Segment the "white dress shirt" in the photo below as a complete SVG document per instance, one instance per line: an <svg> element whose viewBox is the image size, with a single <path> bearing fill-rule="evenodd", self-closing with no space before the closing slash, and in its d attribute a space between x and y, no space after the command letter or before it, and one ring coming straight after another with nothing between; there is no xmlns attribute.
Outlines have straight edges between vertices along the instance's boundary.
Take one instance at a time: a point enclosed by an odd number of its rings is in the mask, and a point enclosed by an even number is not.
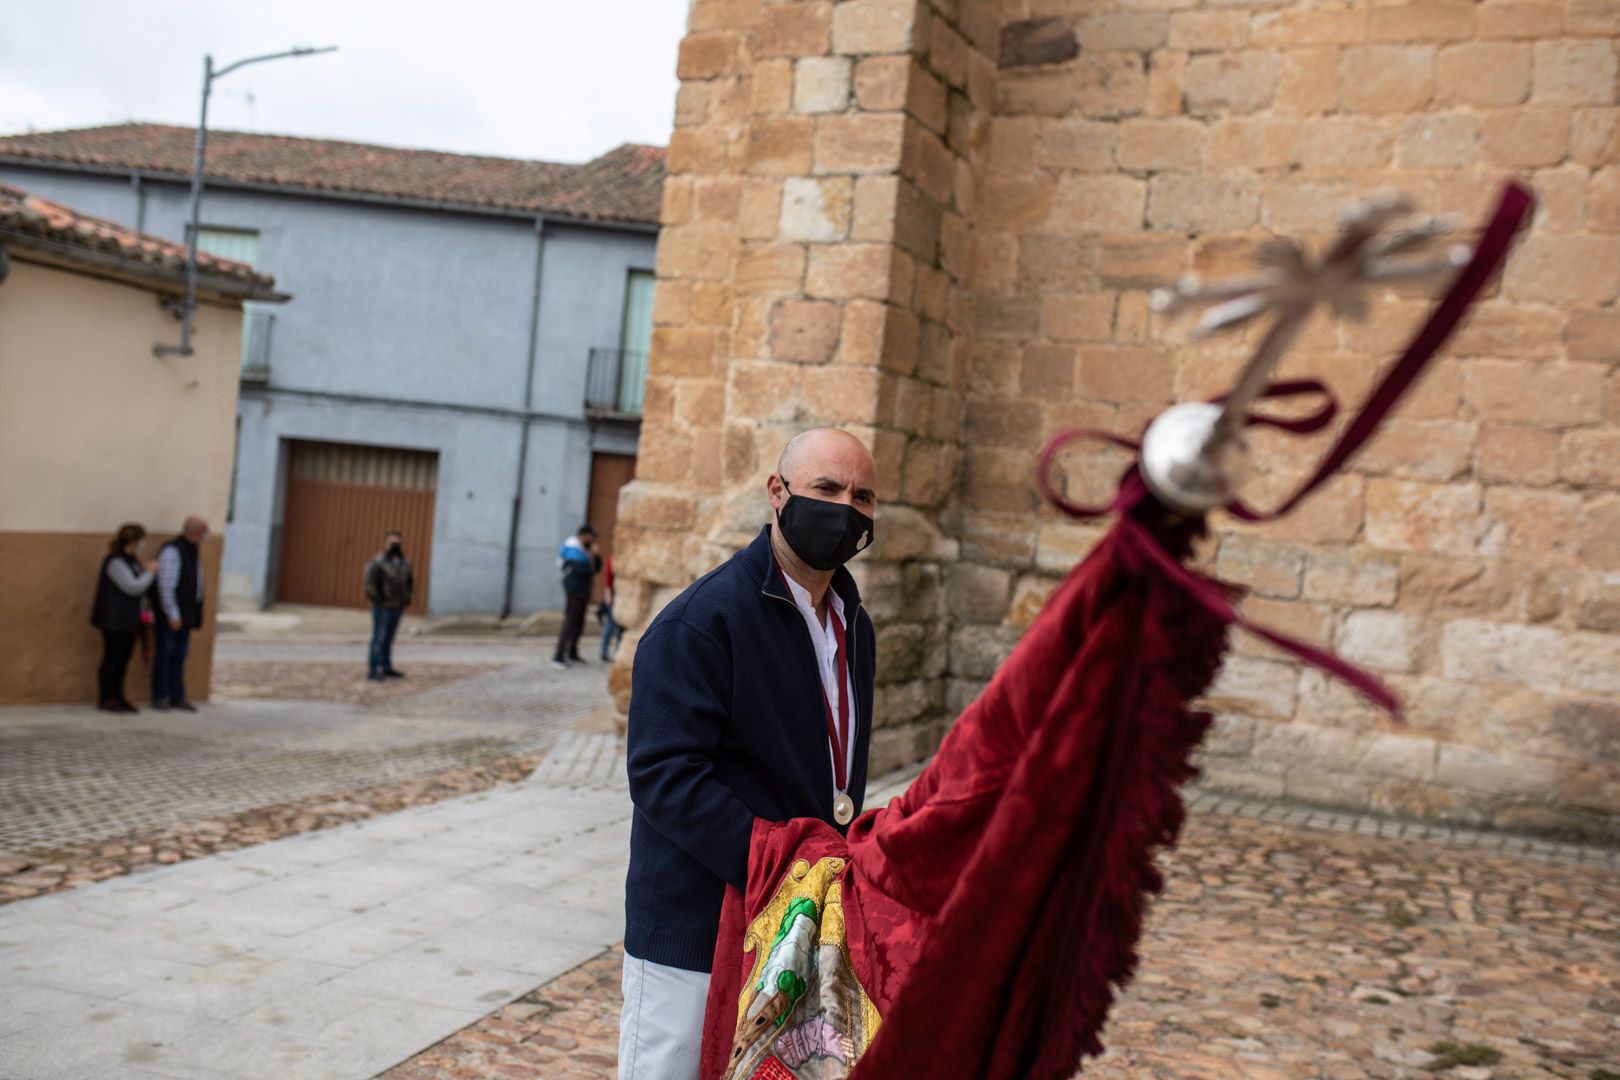
<svg viewBox="0 0 1620 1080"><path fill-rule="evenodd" d="M829 587L826 594L828 602L828 618L825 626L817 614L808 591L784 572L780 575L786 583L795 604L805 621L813 644L824 695L841 732L847 733L847 751L844 774L847 782L853 778L857 701L851 673L846 669L842 674L847 688L850 716L839 716L839 703L837 659L837 640L832 620L836 618L846 633L846 659L854 631L848 627L842 599ZM829 765L834 761L834 742L828 738ZM837 770L834 766L834 797L845 792L838 791L836 783Z"/></svg>

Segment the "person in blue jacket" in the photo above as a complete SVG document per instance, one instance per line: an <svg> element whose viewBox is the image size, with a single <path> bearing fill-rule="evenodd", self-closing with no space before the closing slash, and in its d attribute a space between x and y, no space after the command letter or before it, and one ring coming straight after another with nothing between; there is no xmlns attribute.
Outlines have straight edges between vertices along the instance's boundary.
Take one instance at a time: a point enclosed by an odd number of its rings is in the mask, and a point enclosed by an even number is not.
<svg viewBox="0 0 1620 1080"><path fill-rule="evenodd" d="M865 445L842 429L815 429L791 439L766 485L773 518L748 547L695 582L664 608L645 630L634 655L626 764L634 807L627 889L620 1080L696 1080L710 970L725 887L745 889L751 830L756 819L822 818L843 831L862 807L872 720L875 635L846 562L872 543L876 496L875 463Z"/></svg>
<svg viewBox="0 0 1620 1080"><path fill-rule="evenodd" d="M558 550L559 565L566 602L565 616L559 634L553 659L553 667L563 668L570 662L584 662L578 651L578 644L584 628L586 612L598 563L591 549L597 533L590 524L582 524L576 533L563 541Z"/></svg>

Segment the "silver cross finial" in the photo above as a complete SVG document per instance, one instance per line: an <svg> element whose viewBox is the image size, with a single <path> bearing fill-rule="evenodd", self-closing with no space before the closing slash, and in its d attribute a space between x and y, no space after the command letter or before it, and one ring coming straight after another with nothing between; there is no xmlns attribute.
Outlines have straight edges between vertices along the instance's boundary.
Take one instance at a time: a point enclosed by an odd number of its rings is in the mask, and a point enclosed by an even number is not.
<svg viewBox="0 0 1620 1080"><path fill-rule="evenodd" d="M1327 304L1336 315L1361 320L1368 312L1367 291L1381 285L1429 282L1453 273L1467 262L1472 252L1466 245L1453 245L1436 254L1432 246L1456 227L1451 219L1412 215L1412 203L1397 192L1381 192L1347 209L1340 234L1319 260L1312 260L1298 242L1280 237L1264 243L1257 254L1260 272L1227 282L1207 283L1192 275L1152 295L1153 310L1172 315L1196 306L1206 309L1193 331L1197 337L1237 328L1271 313L1277 316L1230 392L1219 406L1191 404L1170 409L1143 437L1143 475L1162 501L1197 512L1230 502L1237 478L1233 451L1241 451L1241 433L1250 407L1269 382L1274 369L1318 305ZM1175 433L1175 450L1165 441L1167 432Z"/></svg>

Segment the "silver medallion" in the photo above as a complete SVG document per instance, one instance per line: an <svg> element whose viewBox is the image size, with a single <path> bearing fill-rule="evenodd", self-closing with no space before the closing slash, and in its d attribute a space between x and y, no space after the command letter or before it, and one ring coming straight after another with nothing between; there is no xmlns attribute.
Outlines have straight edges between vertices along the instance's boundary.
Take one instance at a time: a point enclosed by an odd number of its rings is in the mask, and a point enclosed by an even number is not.
<svg viewBox="0 0 1620 1080"><path fill-rule="evenodd" d="M847 794L839 793L835 799L833 809L834 819L838 825L848 825L854 817L855 809L853 801Z"/></svg>

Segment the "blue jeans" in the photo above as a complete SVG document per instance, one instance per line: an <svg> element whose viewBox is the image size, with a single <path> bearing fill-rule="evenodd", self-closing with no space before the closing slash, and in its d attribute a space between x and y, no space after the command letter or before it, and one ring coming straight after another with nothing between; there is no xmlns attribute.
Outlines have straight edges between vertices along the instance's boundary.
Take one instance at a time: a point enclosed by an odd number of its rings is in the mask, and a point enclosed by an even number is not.
<svg viewBox="0 0 1620 1080"><path fill-rule="evenodd" d="M616 652L623 634L623 627L616 623L613 617L612 609L604 606L600 611L602 623L602 629L600 649L600 657L603 662L610 660Z"/></svg>
<svg viewBox="0 0 1620 1080"><path fill-rule="evenodd" d="M392 655L393 644L403 613L401 609L392 609L373 604L372 608L373 628L368 660L368 673L376 677L393 670Z"/></svg>
<svg viewBox="0 0 1620 1080"><path fill-rule="evenodd" d="M180 703L188 700L184 684L184 667L188 655L191 628L183 625L179 630L171 629L167 621L160 613L154 623L154 653L152 669L152 695L154 703Z"/></svg>

